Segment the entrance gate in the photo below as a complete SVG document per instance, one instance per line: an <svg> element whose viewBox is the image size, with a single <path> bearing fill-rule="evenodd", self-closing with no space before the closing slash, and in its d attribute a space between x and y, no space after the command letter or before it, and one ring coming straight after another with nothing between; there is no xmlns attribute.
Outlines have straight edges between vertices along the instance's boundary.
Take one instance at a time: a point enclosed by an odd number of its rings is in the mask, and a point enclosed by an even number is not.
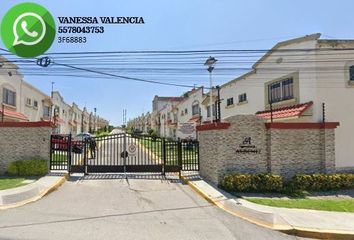
<svg viewBox="0 0 354 240"><path fill-rule="evenodd" d="M94 137L84 137L80 139L67 135L52 135L51 142L50 170L66 170L72 173L98 173L115 172L119 173L130 172L159 172L163 174L167 172L194 171L199 171L199 142L194 140L182 141L169 140L164 138L143 135L132 135L123 133Z"/></svg>

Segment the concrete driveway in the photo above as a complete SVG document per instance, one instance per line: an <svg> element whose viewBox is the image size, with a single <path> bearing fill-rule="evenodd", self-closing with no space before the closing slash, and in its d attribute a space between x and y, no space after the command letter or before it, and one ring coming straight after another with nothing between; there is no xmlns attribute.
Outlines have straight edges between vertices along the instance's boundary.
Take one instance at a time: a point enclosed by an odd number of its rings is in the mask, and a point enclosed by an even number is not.
<svg viewBox="0 0 354 240"><path fill-rule="evenodd" d="M208 203L187 186L180 183L178 179L173 178L168 180L164 179L159 175L130 175L128 179L124 179L124 175L110 174L102 174L98 175L90 175L84 178L72 177L61 187L56 191L36 202L19 208L0 211L0 239L86 239L166 239L170 240L195 239L295 239L295 237L272 231L255 225L233 216Z"/></svg>

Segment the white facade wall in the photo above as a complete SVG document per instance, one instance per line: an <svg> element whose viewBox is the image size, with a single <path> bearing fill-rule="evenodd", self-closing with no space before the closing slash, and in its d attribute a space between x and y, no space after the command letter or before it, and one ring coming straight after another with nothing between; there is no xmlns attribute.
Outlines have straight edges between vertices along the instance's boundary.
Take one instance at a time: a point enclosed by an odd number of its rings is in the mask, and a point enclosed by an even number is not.
<svg viewBox="0 0 354 240"><path fill-rule="evenodd" d="M254 114L258 111L269 109L266 98L266 83L289 76L293 76L299 79L299 88L301 90L296 98L287 102L286 105L293 105L299 103L303 103L316 100L316 91L314 91L316 86L316 74L315 69L316 65L314 52L297 52L286 51L282 52L276 52L265 59L257 66L255 70L243 76L238 79L225 84L221 87L220 94L223 100L221 103L221 115L222 119L239 114ZM309 41L287 45L279 49L307 49L315 47L316 41L313 40ZM247 93L247 102L243 103L238 103L238 96L243 93ZM232 97L234 98L234 106L227 106L227 99ZM274 109L285 102L277 104L273 104ZM276 63L279 58L283 59L281 63Z"/></svg>
<svg viewBox="0 0 354 240"><path fill-rule="evenodd" d="M176 136L181 139L191 138L195 139L196 137L196 131L195 126L200 123L195 120L196 119L191 120L192 118L196 118L200 116L201 122L206 120L206 107L202 105L203 99L204 101L205 96L203 93L203 88L198 88L200 89L195 89L195 90L188 93L188 97L183 101L180 102L177 106L178 111L177 114L178 122ZM193 115L192 111L192 107L195 103L199 105L199 110L200 114ZM189 132L183 130L185 129L187 124L189 124L193 126L194 127L194 131Z"/></svg>
<svg viewBox="0 0 354 240"><path fill-rule="evenodd" d="M57 116L59 120L60 118L63 122L60 121L58 122L57 123L58 132L63 134L67 134L71 132L71 128L69 124L70 118L71 120L70 115L69 113L71 107L67 104L65 102L63 98L58 91L54 91L52 101L53 99L53 116L54 114L54 109L58 109Z"/></svg>
<svg viewBox="0 0 354 240"><path fill-rule="evenodd" d="M27 116L30 122L31 121L42 121L43 119L48 120L43 114L44 114L44 106L50 107L50 97L47 95L43 93L29 84L23 81L22 84L22 94L20 102L20 112ZM35 101L37 104L37 106L35 106Z"/></svg>
<svg viewBox="0 0 354 240"><path fill-rule="evenodd" d="M160 123L159 128L159 133L161 137L170 137L169 134L169 130L167 124L167 115L170 110L167 105L169 105L166 103L164 108L162 108L159 112Z"/></svg>
<svg viewBox="0 0 354 240"><path fill-rule="evenodd" d="M316 56L317 60L317 95L318 109L321 109L320 103L325 102L325 111L326 121L339 122L340 126L336 130L336 140L335 144L336 154L336 167L339 169L354 169L354 150L353 146L354 140L354 82L350 82L349 73L349 67L354 65L354 51L352 50L335 52L320 50ZM328 41L328 42L320 40L317 46L321 49L334 47L337 48L354 48L354 41ZM318 110L318 114L313 116L315 121L321 121L322 116Z"/></svg>

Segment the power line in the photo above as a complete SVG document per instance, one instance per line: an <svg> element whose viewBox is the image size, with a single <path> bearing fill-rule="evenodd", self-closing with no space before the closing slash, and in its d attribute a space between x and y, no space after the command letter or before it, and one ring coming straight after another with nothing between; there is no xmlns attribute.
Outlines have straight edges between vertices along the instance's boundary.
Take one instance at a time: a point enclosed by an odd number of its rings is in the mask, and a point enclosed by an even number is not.
<svg viewBox="0 0 354 240"><path fill-rule="evenodd" d="M141 79L142 78L129 77L115 74L103 72L95 70L88 69L74 66L66 64L62 64L60 63L54 62L54 64L78 70L85 71L98 74L114 77L119 78L135 81L150 83L164 85L172 86L185 87L192 88L195 87L190 85L178 84L168 83L151 80Z"/></svg>

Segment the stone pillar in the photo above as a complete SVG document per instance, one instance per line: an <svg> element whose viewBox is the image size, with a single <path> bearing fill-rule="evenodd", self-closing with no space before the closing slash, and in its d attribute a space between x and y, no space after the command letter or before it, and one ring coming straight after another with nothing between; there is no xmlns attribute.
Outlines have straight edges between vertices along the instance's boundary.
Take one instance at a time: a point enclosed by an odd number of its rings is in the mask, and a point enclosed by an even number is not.
<svg viewBox="0 0 354 240"><path fill-rule="evenodd" d="M332 173L335 172L335 130L333 129L324 129L326 128L322 129L323 139L323 149L324 153L323 160L324 172L328 173Z"/></svg>
<svg viewBox="0 0 354 240"><path fill-rule="evenodd" d="M52 128L51 122L4 122L0 124L0 174L4 173L9 163L18 160L24 160L36 158L40 159L49 160L50 156L50 139Z"/></svg>

